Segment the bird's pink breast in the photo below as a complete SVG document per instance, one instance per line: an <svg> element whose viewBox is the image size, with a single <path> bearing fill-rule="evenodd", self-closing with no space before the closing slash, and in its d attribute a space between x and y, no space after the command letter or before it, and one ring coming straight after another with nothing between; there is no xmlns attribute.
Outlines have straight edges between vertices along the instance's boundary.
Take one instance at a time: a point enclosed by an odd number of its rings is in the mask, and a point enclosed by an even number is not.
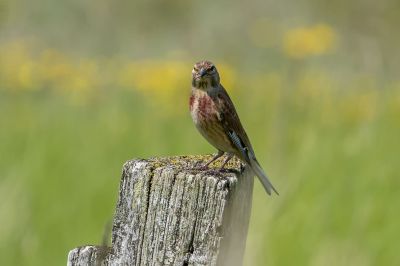
<svg viewBox="0 0 400 266"><path fill-rule="evenodd" d="M212 99L208 95L204 95L198 99L198 110L200 113L207 114L211 113L213 108L213 103Z"/></svg>
<svg viewBox="0 0 400 266"><path fill-rule="evenodd" d="M200 132L213 146L222 151L230 152L234 151L233 150L232 146L224 130L223 126L219 120L219 115L216 104L213 100L208 94L201 92L194 92L190 100L191 112L192 117L195 124L197 128Z"/></svg>
<svg viewBox="0 0 400 266"><path fill-rule="evenodd" d="M190 106L190 110L192 113L196 118L201 120L206 119L215 112L214 108L215 110L214 104L211 98L207 94L201 95L196 94L198 95L192 95L190 98L189 102Z"/></svg>

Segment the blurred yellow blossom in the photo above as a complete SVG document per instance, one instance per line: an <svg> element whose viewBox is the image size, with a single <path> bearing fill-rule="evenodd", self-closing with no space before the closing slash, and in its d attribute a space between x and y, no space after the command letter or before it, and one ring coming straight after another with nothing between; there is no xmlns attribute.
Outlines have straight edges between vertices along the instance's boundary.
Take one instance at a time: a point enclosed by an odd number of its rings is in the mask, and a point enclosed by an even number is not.
<svg viewBox="0 0 400 266"><path fill-rule="evenodd" d="M338 105L338 110L342 112L342 116L346 119L344 120L351 123L368 122L372 121L375 117L377 113L378 109L378 101L379 97L378 90L374 89L367 89L362 91L354 91L348 95L342 96Z"/></svg>
<svg viewBox="0 0 400 266"><path fill-rule="evenodd" d="M30 52L26 44L21 41L12 41L14 42L7 43L0 46L0 78L2 85L2 89L7 88L10 90L31 90L36 88L37 83L35 71L36 65L34 60L31 56Z"/></svg>
<svg viewBox="0 0 400 266"><path fill-rule="evenodd" d="M118 85L127 88L132 88L139 91L155 104L160 104L168 109L176 109L183 110L181 104L186 104L191 86L191 65L183 61L165 60L141 60L127 63L121 67L118 76ZM223 63L218 65L219 72L221 73L223 84L229 88L231 88L235 79L235 72L227 65Z"/></svg>
<svg viewBox="0 0 400 266"><path fill-rule="evenodd" d="M0 72L1 89L16 91L51 90L78 103L84 103L96 96L101 88L128 88L140 92L148 102L164 109L176 112L186 112L187 99L190 92L192 63L184 60L162 60L146 59L134 61L126 61L122 59L108 58L104 60L83 58L77 58L53 49L45 49L34 54L27 43L17 41L1 45ZM321 117L330 121L338 112L348 121L370 121L375 117L377 110L377 98L379 97L374 80L363 81L358 79L348 82L352 88L363 88L362 92L338 94L335 90L339 86L326 71L308 69L299 76L293 85L297 88L291 92L293 102L302 109L313 103L320 108ZM291 56L298 57L327 52L333 46L335 33L328 26L318 25L314 27L298 29L289 32L287 36L289 47L297 47ZM283 96L284 78L280 72L271 72L267 74L256 74L247 79L255 90L252 95L255 102L264 97L267 91L269 104L273 105L279 102L279 98ZM238 81L236 69L221 60L215 59L221 76L221 81L227 90L234 90ZM399 97L392 97L391 102L393 109L398 110L399 102ZM397 87L393 90L399 92ZM242 80L240 84L247 82Z"/></svg>
<svg viewBox="0 0 400 266"><path fill-rule="evenodd" d="M51 87L51 88L63 86L66 80L68 80L73 75L74 69L73 63L67 56L63 54L58 51L51 49L45 49L41 54L38 60L39 64L38 65L38 71L42 81L42 85L46 87Z"/></svg>
<svg viewBox="0 0 400 266"><path fill-rule="evenodd" d="M299 59L304 58L308 56L319 55L325 54L333 50L336 42L336 34L334 30L329 26L325 24L320 24L310 27L301 27L292 29L286 32L284 36L283 43L283 47L284 51L287 56L292 58Z"/></svg>
<svg viewBox="0 0 400 266"><path fill-rule="evenodd" d="M74 102L79 103L84 102L93 96L94 96L94 91L98 89L101 84L101 80L97 62L94 60L86 59L74 60L56 50L48 49L43 51L38 61L38 72L41 79L41 85L45 88L50 88L65 95L68 95Z"/></svg>
<svg viewBox="0 0 400 266"><path fill-rule="evenodd" d="M163 98L176 93L178 90L182 89L182 85L190 78L189 74L185 77L182 73L186 67L182 62L174 61L141 60L143 61L130 62L122 66L119 75L119 84L123 87L129 87L137 89L144 94Z"/></svg>
<svg viewBox="0 0 400 266"><path fill-rule="evenodd" d="M181 105L186 104L191 86L191 74L192 62L186 62L182 60L157 60L147 59L135 61L127 61L114 58L99 59L77 58L52 48L47 48L37 51L26 42L20 40L0 45L0 79L1 89L16 91L39 90L50 90L67 97L77 103L83 103L96 96L99 89L106 87L114 87L131 88L140 92L149 102L177 110L186 110ZM223 84L230 90L234 87L235 79L235 72L228 64L218 62L218 67Z"/></svg>
<svg viewBox="0 0 400 266"><path fill-rule="evenodd" d="M101 80L97 64L95 61L88 59L81 59L75 67L72 76L68 79L66 79L64 84L62 84L62 88L64 93L69 94L76 103L81 103L86 101L95 96L101 85Z"/></svg>
<svg viewBox="0 0 400 266"><path fill-rule="evenodd" d="M236 72L230 65L223 62L215 61L216 65L221 78L221 83L223 84L224 88L230 91L234 90L236 81ZM191 71L191 69L186 69L186 73L188 71Z"/></svg>

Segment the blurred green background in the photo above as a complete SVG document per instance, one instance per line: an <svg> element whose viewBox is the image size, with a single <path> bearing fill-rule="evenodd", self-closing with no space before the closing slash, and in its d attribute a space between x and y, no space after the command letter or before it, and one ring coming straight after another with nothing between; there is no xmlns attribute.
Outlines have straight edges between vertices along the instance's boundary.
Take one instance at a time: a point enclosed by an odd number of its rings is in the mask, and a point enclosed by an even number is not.
<svg viewBox="0 0 400 266"><path fill-rule="evenodd" d="M79 245L100 243L105 224L111 219L116 201L122 164L128 159L141 157L213 153L214 149L199 135L192 123L188 110L192 65L201 58L214 61L221 73L222 82L231 95L261 163L280 192L280 197L267 197L257 180L244 265L400 265L399 245L400 233L399 159L400 141L400 36L397 31L400 20L400 2L392 0L378 1L319 1L311 0L289 1L156 1L0 0L0 265L65 265L68 251Z"/></svg>

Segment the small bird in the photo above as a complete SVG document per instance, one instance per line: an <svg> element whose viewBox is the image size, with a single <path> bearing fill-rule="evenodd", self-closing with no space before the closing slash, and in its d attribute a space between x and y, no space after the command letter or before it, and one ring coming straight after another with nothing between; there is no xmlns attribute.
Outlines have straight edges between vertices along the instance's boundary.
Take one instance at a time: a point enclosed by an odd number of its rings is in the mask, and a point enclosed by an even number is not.
<svg viewBox="0 0 400 266"><path fill-rule="evenodd" d="M271 189L278 195L278 193L269 180L267 176L256 159L254 151L247 135L241 123L232 101L224 88L220 83L220 76L214 64L207 60L203 60L195 64L192 73L192 89L189 104L192 118L197 128L204 138L218 150L218 153L208 162L203 166L206 167L227 152L227 156L221 167L221 170L233 156L236 156L249 166L262 183L267 193L271 196Z"/></svg>

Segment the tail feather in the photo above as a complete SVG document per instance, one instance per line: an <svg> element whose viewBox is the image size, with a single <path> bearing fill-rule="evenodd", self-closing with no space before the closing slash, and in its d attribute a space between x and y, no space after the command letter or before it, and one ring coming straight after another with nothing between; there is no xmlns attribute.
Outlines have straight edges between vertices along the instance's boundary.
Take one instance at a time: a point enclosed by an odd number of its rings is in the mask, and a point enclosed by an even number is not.
<svg viewBox="0 0 400 266"><path fill-rule="evenodd" d="M257 161L258 160L252 159L250 159L250 163L249 164L255 175L257 176L264 187L264 188L268 194L269 195L271 195L271 190L273 190L278 196L279 194L272 184L269 180L267 176Z"/></svg>

